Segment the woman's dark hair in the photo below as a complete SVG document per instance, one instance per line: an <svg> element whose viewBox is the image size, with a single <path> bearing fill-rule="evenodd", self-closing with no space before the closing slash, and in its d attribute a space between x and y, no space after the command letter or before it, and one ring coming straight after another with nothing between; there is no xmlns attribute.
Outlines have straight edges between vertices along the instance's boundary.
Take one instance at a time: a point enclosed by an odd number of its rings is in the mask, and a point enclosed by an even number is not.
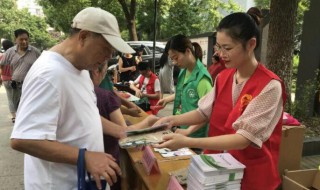
<svg viewBox="0 0 320 190"><path fill-rule="evenodd" d="M175 36L174 36L170 39L170 43L169 48L170 49L183 53L185 53L186 49L190 49L192 53L195 57L196 59L200 59L201 62L202 60L202 50L199 44L195 42L191 43L190 39L189 39L184 35L180 34Z"/></svg>
<svg viewBox="0 0 320 190"><path fill-rule="evenodd" d="M239 13L241 12L237 13L234 13L227 16L222 19L219 24L217 28L218 33L219 32L223 31L227 33L232 39L239 41L242 43L243 47L245 47L247 41L255 36L256 40L256 45L255 50L260 44L260 31L258 25L253 17L249 14L245 13Z"/></svg>
<svg viewBox="0 0 320 190"><path fill-rule="evenodd" d="M170 39L166 44L164 51L160 58L159 62L160 66L160 68L163 68L166 63L167 65L168 61L168 53L170 45Z"/></svg>
<svg viewBox="0 0 320 190"><path fill-rule="evenodd" d="M220 57L218 55L214 55L213 58L217 61L215 62L219 62L220 61Z"/></svg>
<svg viewBox="0 0 320 190"><path fill-rule="evenodd" d="M14 43L12 41L8 40L6 40L6 39L2 41L2 46L4 50L5 51L10 48L14 46Z"/></svg>
<svg viewBox="0 0 320 190"><path fill-rule="evenodd" d="M29 32L27 30L23 29L18 29L14 31L14 34L16 38L21 35L23 34L27 34L28 38L29 36Z"/></svg>
<svg viewBox="0 0 320 190"><path fill-rule="evenodd" d="M139 66L137 66L139 71L151 70L149 69L151 68L150 65L148 61L142 61L137 65Z"/></svg>
<svg viewBox="0 0 320 190"><path fill-rule="evenodd" d="M258 26L260 25L261 21L261 20L263 17L262 13L260 9L256 7L252 7L248 9L247 14L248 14L254 19Z"/></svg>

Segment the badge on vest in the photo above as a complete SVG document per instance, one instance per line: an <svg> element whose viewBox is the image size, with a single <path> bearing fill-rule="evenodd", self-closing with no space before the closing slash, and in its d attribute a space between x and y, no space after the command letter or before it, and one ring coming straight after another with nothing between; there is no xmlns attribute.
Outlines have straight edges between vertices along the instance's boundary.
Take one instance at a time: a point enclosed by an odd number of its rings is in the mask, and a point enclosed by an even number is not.
<svg viewBox="0 0 320 190"><path fill-rule="evenodd" d="M189 98L195 98L196 96L196 91L193 89L188 89L187 92Z"/></svg>

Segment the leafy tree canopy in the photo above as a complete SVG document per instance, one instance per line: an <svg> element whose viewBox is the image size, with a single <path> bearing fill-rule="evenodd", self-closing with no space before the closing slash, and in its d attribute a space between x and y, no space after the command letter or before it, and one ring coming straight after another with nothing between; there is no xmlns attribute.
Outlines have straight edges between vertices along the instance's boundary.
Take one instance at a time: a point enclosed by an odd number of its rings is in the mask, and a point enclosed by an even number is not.
<svg viewBox="0 0 320 190"><path fill-rule="evenodd" d="M15 0L1 0L0 3L0 37L14 41L14 36L13 31L19 28L26 29L30 34L30 43L40 49L45 49L52 46L56 41L51 37L47 31L48 26L43 18L31 15L26 9L18 10L16 5Z"/></svg>
<svg viewBox="0 0 320 190"><path fill-rule="evenodd" d="M129 40L128 23L135 22L137 27L136 29L140 40L149 40L153 38L154 1L146 0L63 0L38 0L39 4L43 6L47 21L50 25L59 30L68 33L73 16L82 9L89 6L100 7L114 14L118 20L123 37ZM183 33L187 35L190 35L213 31L219 20L223 17L223 13L227 14L231 12L240 11L240 8L231 0L226 3L221 0L158 0L157 33L157 39L164 39L169 37L178 33ZM120 2L126 5L127 11L132 11L133 9L132 5L136 5L136 14L129 21L125 16L123 6L120 5Z"/></svg>

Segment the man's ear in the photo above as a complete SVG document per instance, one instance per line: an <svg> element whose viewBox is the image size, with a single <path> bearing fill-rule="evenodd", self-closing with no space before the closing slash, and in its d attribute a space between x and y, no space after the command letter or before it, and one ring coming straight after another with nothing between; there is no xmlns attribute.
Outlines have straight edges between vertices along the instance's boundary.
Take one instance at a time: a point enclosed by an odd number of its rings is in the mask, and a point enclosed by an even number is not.
<svg viewBox="0 0 320 190"><path fill-rule="evenodd" d="M93 74L97 76L101 75L100 74L99 69L95 69L94 71L93 69Z"/></svg>
<svg viewBox="0 0 320 190"><path fill-rule="evenodd" d="M78 39L80 42L81 46L83 46L85 42L90 35L90 32L85 30L80 30L78 35Z"/></svg>

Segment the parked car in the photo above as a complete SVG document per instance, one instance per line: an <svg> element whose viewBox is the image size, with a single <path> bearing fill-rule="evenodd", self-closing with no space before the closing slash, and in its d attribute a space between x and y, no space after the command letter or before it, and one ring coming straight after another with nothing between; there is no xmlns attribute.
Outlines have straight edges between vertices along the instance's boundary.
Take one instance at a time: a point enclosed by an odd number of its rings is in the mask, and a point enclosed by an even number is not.
<svg viewBox="0 0 320 190"><path fill-rule="evenodd" d="M135 50L139 49L137 48L143 47L143 49L142 60L151 62L152 64L153 60L153 42L151 41L128 41L127 43ZM164 51L165 46L164 44L160 42L156 42L155 53L155 72L156 74L159 73L160 67L159 61L161 56ZM113 56L109 61L108 64L110 69L114 69L116 67L115 64L118 64L118 58L119 52L115 52Z"/></svg>

